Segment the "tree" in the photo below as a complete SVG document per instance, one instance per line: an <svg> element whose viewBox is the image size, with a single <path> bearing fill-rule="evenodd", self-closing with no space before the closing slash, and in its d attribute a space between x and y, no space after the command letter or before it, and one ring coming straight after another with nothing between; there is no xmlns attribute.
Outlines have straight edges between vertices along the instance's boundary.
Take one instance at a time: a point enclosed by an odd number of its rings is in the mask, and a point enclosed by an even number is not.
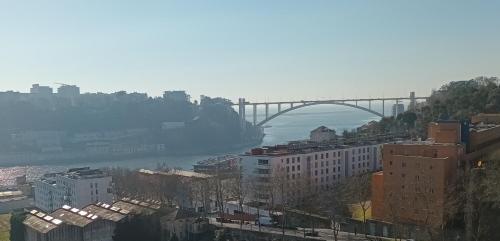
<svg viewBox="0 0 500 241"><path fill-rule="evenodd" d="M366 227L366 219L367 212L371 207L371 173L365 173L357 175L351 177L346 180L346 184L348 189L348 195L349 201L361 208L363 217L363 231L366 237L367 234Z"/></svg>
<svg viewBox="0 0 500 241"><path fill-rule="evenodd" d="M11 213L10 222L11 229L10 230L10 240L13 241L24 241L25 239L24 235L25 233L25 227L23 223L23 222L26 218L26 214L27 215L24 211L25 210L17 210Z"/></svg>
<svg viewBox="0 0 500 241"><path fill-rule="evenodd" d="M338 183L333 186L331 190L323 195L321 195L319 200L321 209L325 211L332 221L332 226L334 238L335 241L338 241L339 232L341 227L342 218L348 214L348 209L347 205L348 203L347 192L347 188L345 183Z"/></svg>

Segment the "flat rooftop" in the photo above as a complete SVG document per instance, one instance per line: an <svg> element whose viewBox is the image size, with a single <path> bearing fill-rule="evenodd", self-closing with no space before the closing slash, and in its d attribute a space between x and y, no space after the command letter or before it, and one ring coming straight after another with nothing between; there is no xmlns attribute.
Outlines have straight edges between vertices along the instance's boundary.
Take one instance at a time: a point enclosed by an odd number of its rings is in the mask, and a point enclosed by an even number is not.
<svg viewBox="0 0 500 241"><path fill-rule="evenodd" d="M353 148L357 147L370 146L383 144L386 142L378 142L374 141L366 142L360 142L353 144L346 145L330 143L320 143L305 141L300 142L291 142L285 145L265 146L258 148L252 149L252 152L248 152L242 155L249 156L280 156L298 154L304 154L317 152L324 151L339 150ZM255 154L256 151L259 154Z"/></svg>
<svg viewBox="0 0 500 241"><path fill-rule="evenodd" d="M144 169L139 169L139 173L147 175L153 175L172 176L176 176L194 178L210 178L213 176L206 174L189 171L179 170L171 170L166 172L162 171L156 171Z"/></svg>

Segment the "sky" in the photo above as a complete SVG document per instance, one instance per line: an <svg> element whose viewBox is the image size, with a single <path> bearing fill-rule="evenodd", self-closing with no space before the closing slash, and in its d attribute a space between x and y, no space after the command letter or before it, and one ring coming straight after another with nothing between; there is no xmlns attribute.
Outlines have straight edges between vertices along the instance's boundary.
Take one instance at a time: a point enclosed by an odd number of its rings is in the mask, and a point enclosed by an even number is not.
<svg viewBox="0 0 500 241"><path fill-rule="evenodd" d="M367 1L357 0L336 1L254 0L249 1L229 0L134 1L122 0L113 1L91 0L80 1L14 0L10 1L0 0L0 90L12 90L27 92L33 82L58 88L56 82L79 85L83 92L113 92L123 90L130 92L145 92L156 97L166 90L186 90L196 99L199 95L220 96L234 100L241 96L251 101L387 97L408 96L411 90L419 96L429 95L431 91L450 81L470 79L479 76L500 76L500 1L422 0Z"/></svg>

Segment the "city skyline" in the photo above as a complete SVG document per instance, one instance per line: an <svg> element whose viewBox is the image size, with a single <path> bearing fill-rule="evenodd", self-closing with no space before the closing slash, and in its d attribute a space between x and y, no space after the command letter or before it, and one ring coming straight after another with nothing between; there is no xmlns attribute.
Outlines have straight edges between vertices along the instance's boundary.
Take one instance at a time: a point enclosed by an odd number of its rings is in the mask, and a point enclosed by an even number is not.
<svg viewBox="0 0 500 241"><path fill-rule="evenodd" d="M500 18L494 11L500 7L498 2L469 3L465 1L423 1L408 3L393 1L371 2L361 4L348 1L319 1L314 4L284 1L240 3L225 1L221 5L207 3L153 2L138 4L124 1L103 3L96 1L77 3L45 1L34 3L0 3L0 27L2 54L0 73L1 91L11 90L27 92L33 82L58 88L54 81L81 86L82 92L143 92L153 96L160 96L164 90L184 89L196 99L199 95L220 96L233 100L243 96L250 101L265 101L294 100L315 98L324 99L407 95L412 90L419 96L425 96L445 82L470 79L479 76L499 76L500 54L498 26Z"/></svg>

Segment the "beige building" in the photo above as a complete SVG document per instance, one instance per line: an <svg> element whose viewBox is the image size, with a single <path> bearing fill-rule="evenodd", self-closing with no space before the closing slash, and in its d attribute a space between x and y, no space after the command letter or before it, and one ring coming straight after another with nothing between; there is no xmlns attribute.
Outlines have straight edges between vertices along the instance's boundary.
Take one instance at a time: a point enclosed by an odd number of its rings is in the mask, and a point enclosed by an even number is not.
<svg viewBox="0 0 500 241"><path fill-rule="evenodd" d="M299 202L306 192L318 192L328 190L335 184L353 175L378 171L382 169L381 152L381 143L367 142L354 145L332 145L325 143L294 143L253 149L252 151L240 156L240 167L243 173L244 183L249 183L252 189L257 190L250 198L263 204L280 204L285 202L291 204ZM279 186L283 184L283 196Z"/></svg>
<svg viewBox="0 0 500 241"><path fill-rule="evenodd" d="M313 142L326 142L330 141L335 140L337 136L335 131L324 126L321 126L315 129L310 132L310 140Z"/></svg>

